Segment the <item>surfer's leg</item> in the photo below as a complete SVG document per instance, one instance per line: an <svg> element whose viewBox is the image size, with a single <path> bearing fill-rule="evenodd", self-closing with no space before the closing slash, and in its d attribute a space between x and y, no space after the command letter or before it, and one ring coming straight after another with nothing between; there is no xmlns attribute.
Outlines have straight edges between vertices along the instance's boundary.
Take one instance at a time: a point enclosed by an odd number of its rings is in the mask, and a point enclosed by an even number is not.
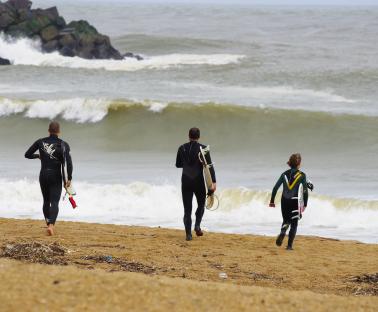
<svg viewBox="0 0 378 312"><path fill-rule="evenodd" d="M41 172L39 178L40 186L43 198L43 212L46 223L48 226L49 222L50 216L49 217L50 205L50 196L48 180L47 174L45 172Z"/></svg>
<svg viewBox="0 0 378 312"><path fill-rule="evenodd" d="M277 236L276 243L277 246L281 246L286 235L287 229L289 228L291 220L290 219L291 216L289 212L288 214L288 210L290 212L288 205L288 200L283 197L281 199L281 211L283 220L280 231L279 235Z"/></svg>
<svg viewBox="0 0 378 312"><path fill-rule="evenodd" d="M188 235L191 235L191 231L192 219L191 220L192 209L193 191L189 188L184 185L182 185L182 197L184 208L184 218L183 218L186 234L188 239Z"/></svg>
<svg viewBox="0 0 378 312"><path fill-rule="evenodd" d="M195 226L195 230L197 234L197 236L202 236L203 234L200 227L202 219L204 214L206 199L206 191L205 186L202 179L201 183L200 181L196 189L195 194L197 201L197 209L195 214L196 216Z"/></svg>
<svg viewBox="0 0 378 312"><path fill-rule="evenodd" d="M289 233L288 245L288 249L292 249L293 243L296 235L298 223L298 219L297 218L292 220Z"/></svg>
<svg viewBox="0 0 378 312"><path fill-rule="evenodd" d="M49 214L50 218L50 224L54 225L56 221L59 211L59 203L61 195L62 189L62 180L61 176L59 172L56 172L50 176L50 185L49 189L50 195L50 200L51 202Z"/></svg>
<svg viewBox="0 0 378 312"><path fill-rule="evenodd" d="M298 203L297 199L292 199L289 204L291 216L290 221L290 227L288 243L287 249L290 250L292 249L293 243L296 235L299 217L298 207Z"/></svg>

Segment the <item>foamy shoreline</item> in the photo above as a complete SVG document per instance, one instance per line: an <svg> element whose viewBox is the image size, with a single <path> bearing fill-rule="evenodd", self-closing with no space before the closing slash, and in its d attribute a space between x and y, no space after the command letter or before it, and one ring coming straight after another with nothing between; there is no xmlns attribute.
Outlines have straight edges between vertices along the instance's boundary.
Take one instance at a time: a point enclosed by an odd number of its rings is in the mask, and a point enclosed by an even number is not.
<svg viewBox="0 0 378 312"><path fill-rule="evenodd" d="M100 184L77 181L74 186L78 193L76 197L79 208L74 211L67 200L61 202L58 220L81 222L97 222L105 224L116 224L172 228L177 229L183 229L182 219L183 213L181 194L179 185L169 184L153 184L141 182L135 182L128 184ZM356 240L368 243L378 243L378 230L376 226L376 221L378 217L378 202L322 196L315 193L311 193L309 204L299 225L298 234L305 235L320 236L344 240ZM268 208L270 192L237 187L235 188L219 188L218 193L221 205L217 211L206 211L202 225L207 230L212 232L225 233L250 234L274 236L278 234L282 220L278 196L276 209ZM0 179L0 207L4 207L1 213L1 217L12 218L29 218L38 220L42 218L41 204L42 200L38 181L26 179L12 181ZM35 161L33 174L38 174L39 161ZM178 177L180 172L175 171Z"/></svg>

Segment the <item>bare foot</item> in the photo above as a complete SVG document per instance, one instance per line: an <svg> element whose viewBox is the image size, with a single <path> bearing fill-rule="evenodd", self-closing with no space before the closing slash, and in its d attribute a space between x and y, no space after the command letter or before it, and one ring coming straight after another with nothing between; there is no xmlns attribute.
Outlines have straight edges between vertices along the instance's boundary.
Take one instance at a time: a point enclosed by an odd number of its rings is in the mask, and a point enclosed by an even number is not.
<svg viewBox="0 0 378 312"><path fill-rule="evenodd" d="M49 224L47 229L47 233L49 236L53 236L54 234L54 225L50 224Z"/></svg>

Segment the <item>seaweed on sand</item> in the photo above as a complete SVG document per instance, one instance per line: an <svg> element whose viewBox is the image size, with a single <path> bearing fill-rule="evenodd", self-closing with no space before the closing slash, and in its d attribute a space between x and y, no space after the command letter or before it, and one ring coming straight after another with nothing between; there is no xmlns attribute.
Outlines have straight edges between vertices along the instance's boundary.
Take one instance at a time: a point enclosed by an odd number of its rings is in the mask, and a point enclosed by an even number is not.
<svg viewBox="0 0 378 312"><path fill-rule="evenodd" d="M49 244L44 244L37 242L30 242L28 243L9 243L2 247L2 252L0 252L0 257L4 257L19 260L35 263L39 263L51 265L67 265L67 261L64 257L67 251L67 249L63 247L56 242Z"/></svg>
<svg viewBox="0 0 378 312"><path fill-rule="evenodd" d="M94 255L90 256L86 256L81 259L86 260L94 261L96 263L102 263L115 264L119 269L117 270L132 272L141 272L147 274L153 274L156 272L156 268L137 262L128 261L118 258L110 256L100 255ZM114 271L118 271L115 269L111 270Z"/></svg>
<svg viewBox="0 0 378 312"><path fill-rule="evenodd" d="M373 273L375 274L364 274L359 276L355 276L348 279L351 282L359 285L355 285L352 289L352 291L354 295L372 296L378 296L378 273Z"/></svg>

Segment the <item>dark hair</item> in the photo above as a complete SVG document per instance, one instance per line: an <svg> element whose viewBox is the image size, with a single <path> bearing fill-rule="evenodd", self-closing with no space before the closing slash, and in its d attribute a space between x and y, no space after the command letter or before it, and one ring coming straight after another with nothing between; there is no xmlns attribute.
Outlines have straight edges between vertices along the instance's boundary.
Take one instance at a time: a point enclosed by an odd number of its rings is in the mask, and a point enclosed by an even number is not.
<svg viewBox="0 0 378 312"><path fill-rule="evenodd" d="M300 153L295 153L297 154L292 154L290 157L289 161L286 163L292 168L297 168L301 163L301 157Z"/></svg>
<svg viewBox="0 0 378 312"><path fill-rule="evenodd" d="M50 132L48 133L54 134L58 134L60 131L60 124L58 122L54 121L53 121L51 122L50 122L48 131Z"/></svg>
<svg viewBox="0 0 378 312"><path fill-rule="evenodd" d="M198 140L200 137L200 129L195 127L194 127L189 130L189 138L193 140Z"/></svg>

